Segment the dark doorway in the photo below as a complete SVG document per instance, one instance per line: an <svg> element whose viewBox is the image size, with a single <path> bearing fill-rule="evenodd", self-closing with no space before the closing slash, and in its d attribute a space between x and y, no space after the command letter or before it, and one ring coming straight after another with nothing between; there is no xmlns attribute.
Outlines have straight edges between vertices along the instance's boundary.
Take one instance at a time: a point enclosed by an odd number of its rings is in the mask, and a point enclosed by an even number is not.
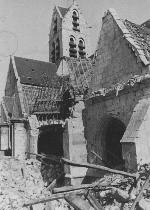
<svg viewBox="0 0 150 210"><path fill-rule="evenodd" d="M120 140L121 140L126 128L124 124L119 120L115 118L112 118L109 122L106 131L105 145L106 152L105 150L105 155L106 161L110 167L114 168L120 165L123 165L122 150L122 146L120 142Z"/></svg>
<svg viewBox="0 0 150 210"><path fill-rule="evenodd" d="M38 152L39 154L42 153L49 155L63 156L63 130L62 125L58 124L50 125L44 126L40 128L40 133L38 139Z"/></svg>

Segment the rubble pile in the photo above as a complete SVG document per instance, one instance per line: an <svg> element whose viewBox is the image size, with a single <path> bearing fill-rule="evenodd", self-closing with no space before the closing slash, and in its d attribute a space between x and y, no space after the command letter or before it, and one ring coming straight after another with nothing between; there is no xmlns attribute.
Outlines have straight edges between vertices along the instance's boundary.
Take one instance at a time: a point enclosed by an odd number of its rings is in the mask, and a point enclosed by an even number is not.
<svg viewBox="0 0 150 210"><path fill-rule="evenodd" d="M51 182L62 174L64 170L62 164L61 165L60 161L52 161L48 159L45 159L41 160L41 172L43 179L43 181L46 183L44 184L48 186ZM60 185L62 184L58 185L56 186L62 186Z"/></svg>
<svg viewBox="0 0 150 210"><path fill-rule="evenodd" d="M120 209L124 210L128 210L131 208L133 199L135 199L136 196L133 194L133 190L134 182L133 178L125 178L124 176L120 175L105 175L104 178L100 179L98 183L95 187L90 190L90 191L92 194L96 199L103 207L103 208L107 210L111 210L115 209L116 210Z"/></svg>
<svg viewBox="0 0 150 210"><path fill-rule="evenodd" d="M43 210L47 209L46 206L46 204L42 203L35 205L32 207L23 207L23 204L32 200L43 199L46 197L51 195L52 194L48 191L47 191L40 172L41 164L38 160L33 159L27 160L20 160L10 157L2 157L4 158L0 160L0 210L21 210L30 209ZM52 209L64 209L68 210L68 208L65 201L52 201L50 205L54 207ZM50 206L48 209L51 209Z"/></svg>
<svg viewBox="0 0 150 210"><path fill-rule="evenodd" d="M121 175L115 175L117 174L110 175L106 175L101 179L98 182L95 187L87 191L87 195L89 191L92 194L105 210L130 210L134 209L139 210L149 210L150 208L150 165L143 165L145 166L140 166L137 175L137 180L133 180L135 179L129 177L127 178Z"/></svg>

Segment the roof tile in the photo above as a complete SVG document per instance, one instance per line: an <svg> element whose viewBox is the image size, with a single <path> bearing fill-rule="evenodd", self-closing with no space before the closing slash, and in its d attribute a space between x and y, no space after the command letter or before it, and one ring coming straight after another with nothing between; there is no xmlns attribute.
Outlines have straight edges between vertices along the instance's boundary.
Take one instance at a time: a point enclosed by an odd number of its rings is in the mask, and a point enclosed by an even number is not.
<svg viewBox="0 0 150 210"><path fill-rule="evenodd" d="M57 68L55 64L48 62L40 61L26 58L18 57L14 57L16 67L18 74L18 75L20 78L20 82L23 84L35 85L40 86L42 85L42 77L45 73L47 77L49 82L51 82L54 78L56 75Z"/></svg>

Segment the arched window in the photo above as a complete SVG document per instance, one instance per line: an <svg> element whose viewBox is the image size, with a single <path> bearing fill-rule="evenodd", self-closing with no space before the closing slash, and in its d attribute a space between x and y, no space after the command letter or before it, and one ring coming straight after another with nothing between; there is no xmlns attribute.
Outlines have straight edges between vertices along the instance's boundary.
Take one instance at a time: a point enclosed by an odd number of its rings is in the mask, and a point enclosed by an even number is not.
<svg viewBox="0 0 150 210"><path fill-rule="evenodd" d="M73 10L72 19L74 20L72 22L73 26L73 30L78 31L80 31L79 26L79 14L77 10Z"/></svg>
<svg viewBox="0 0 150 210"><path fill-rule="evenodd" d="M83 39L81 37L79 40L78 49L79 57L84 58L86 57L85 47L85 43Z"/></svg>
<svg viewBox="0 0 150 210"><path fill-rule="evenodd" d="M56 43L56 59L57 61L60 57L60 43L59 38L57 38Z"/></svg>
<svg viewBox="0 0 150 210"><path fill-rule="evenodd" d="M74 37L72 36L70 36L69 45L69 56L72 57L77 58L77 54L76 45L76 41Z"/></svg>
<svg viewBox="0 0 150 210"><path fill-rule="evenodd" d="M52 52L51 53L52 61L54 64L56 59L55 56L55 43L53 41L52 46Z"/></svg>
<svg viewBox="0 0 150 210"><path fill-rule="evenodd" d="M57 17L54 17L54 23L53 28L54 34L57 33Z"/></svg>

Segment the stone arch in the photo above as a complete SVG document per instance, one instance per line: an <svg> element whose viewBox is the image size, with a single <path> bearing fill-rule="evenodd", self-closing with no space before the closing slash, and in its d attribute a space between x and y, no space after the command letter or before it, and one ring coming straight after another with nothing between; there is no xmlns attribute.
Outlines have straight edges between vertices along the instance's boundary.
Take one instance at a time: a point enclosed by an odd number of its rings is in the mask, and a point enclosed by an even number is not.
<svg viewBox="0 0 150 210"><path fill-rule="evenodd" d="M118 118L115 116L106 116L102 118L98 124L96 133L95 138L93 143L94 149L100 155L102 159L102 163L110 167L116 168L119 165L123 165L122 148L121 142L120 142L124 133L126 129L126 127L124 123Z"/></svg>
<svg viewBox="0 0 150 210"><path fill-rule="evenodd" d="M76 45L76 40L74 36L72 34L69 38L69 55L70 57L74 57L77 58L77 54Z"/></svg>
<svg viewBox="0 0 150 210"><path fill-rule="evenodd" d="M74 9L72 14L72 18L73 30L78 31L80 31L79 26L79 12L75 9Z"/></svg>

